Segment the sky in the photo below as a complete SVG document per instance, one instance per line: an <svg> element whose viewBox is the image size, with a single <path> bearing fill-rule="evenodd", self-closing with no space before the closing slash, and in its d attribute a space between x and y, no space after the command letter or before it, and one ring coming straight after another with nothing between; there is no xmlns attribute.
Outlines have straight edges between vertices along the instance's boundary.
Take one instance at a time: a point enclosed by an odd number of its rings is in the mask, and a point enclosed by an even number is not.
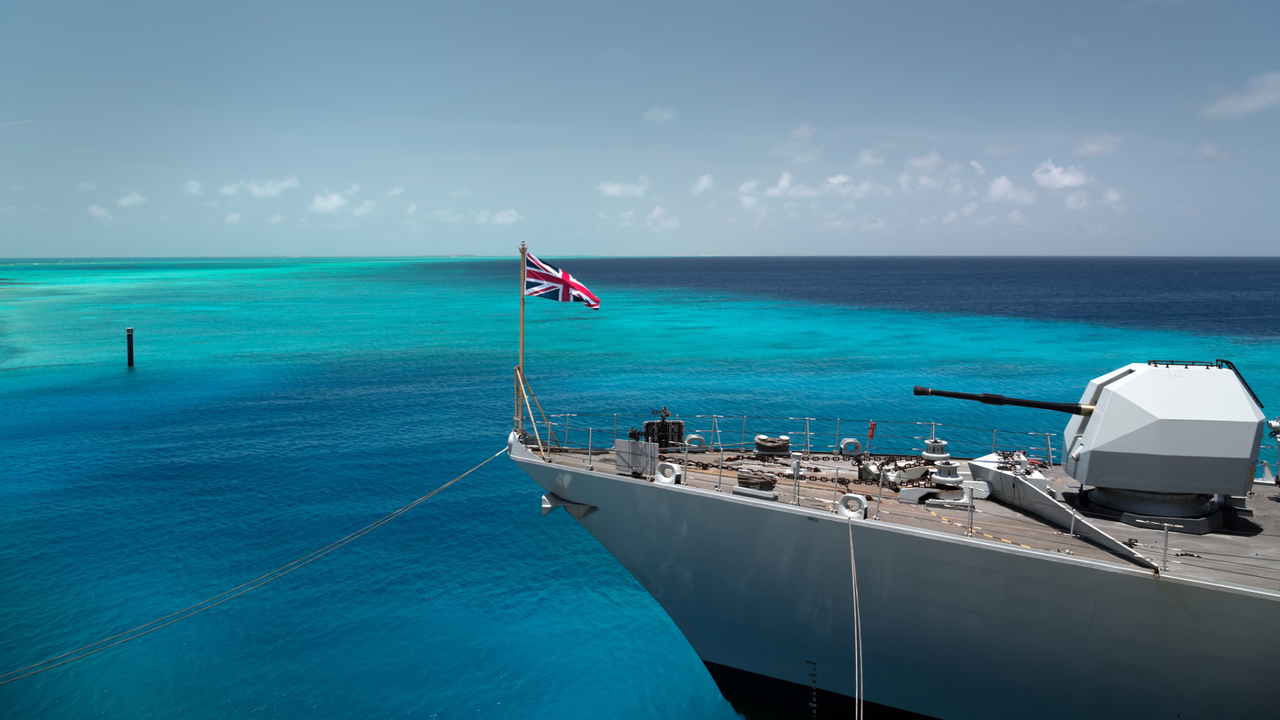
<svg viewBox="0 0 1280 720"><path fill-rule="evenodd" d="M483 2L6 2L0 14L0 257L511 255L522 240L539 255L1276 255L1280 250L1280 2L1133 1L1021 2Z"/></svg>

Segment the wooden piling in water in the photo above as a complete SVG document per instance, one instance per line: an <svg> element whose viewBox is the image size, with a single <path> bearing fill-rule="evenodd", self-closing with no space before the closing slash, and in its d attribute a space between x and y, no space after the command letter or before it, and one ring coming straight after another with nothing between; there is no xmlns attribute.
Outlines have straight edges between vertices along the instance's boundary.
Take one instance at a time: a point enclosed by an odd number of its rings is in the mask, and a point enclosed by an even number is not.
<svg viewBox="0 0 1280 720"><path fill-rule="evenodd" d="M134 357L133 328L131 327L126 328L127 344L127 361L128 367L132 368L134 365Z"/></svg>

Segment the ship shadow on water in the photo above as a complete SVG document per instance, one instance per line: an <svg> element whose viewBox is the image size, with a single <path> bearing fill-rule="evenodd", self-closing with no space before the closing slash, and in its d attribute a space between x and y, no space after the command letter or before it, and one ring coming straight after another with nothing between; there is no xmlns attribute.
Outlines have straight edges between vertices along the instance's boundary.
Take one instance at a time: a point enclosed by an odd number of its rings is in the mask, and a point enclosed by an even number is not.
<svg viewBox="0 0 1280 720"><path fill-rule="evenodd" d="M711 663L705 663L722 694L738 714L747 720L799 720L803 718L847 718L856 716L856 700L847 696ZM869 720L932 720L928 716L870 702L863 702L863 717Z"/></svg>
<svg viewBox="0 0 1280 720"><path fill-rule="evenodd" d="M817 718L846 718L855 717L855 711L851 703L842 705L836 709L822 710L821 703L817 712L792 712L746 700L729 699L731 706L744 720L797 720ZM864 704L862 717L868 720L936 720L931 717L873 703L868 702Z"/></svg>

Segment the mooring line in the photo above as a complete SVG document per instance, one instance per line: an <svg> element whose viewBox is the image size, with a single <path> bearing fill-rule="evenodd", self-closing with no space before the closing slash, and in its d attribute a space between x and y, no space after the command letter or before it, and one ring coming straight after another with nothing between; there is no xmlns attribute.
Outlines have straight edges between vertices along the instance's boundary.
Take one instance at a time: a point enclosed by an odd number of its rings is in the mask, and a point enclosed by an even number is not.
<svg viewBox="0 0 1280 720"><path fill-rule="evenodd" d="M855 710L855 720L863 720L863 710L864 696L862 654L862 638L860 612L860 602L858 590L856 564L854 552L852 514L848 519L852 584L854 613L855 637L855 686L854 690L856 703Z"/></svg>
<svg viewBox="0 0 1280 720"><path fill-rule="evenodd" d="M152 621L74 650L0 675L2 685L64 665L138 638L211 609L274 581L356 540L426 501L479 469L507 451L506 447L459 476L374 522L324 547L229 590Z"/></svg>

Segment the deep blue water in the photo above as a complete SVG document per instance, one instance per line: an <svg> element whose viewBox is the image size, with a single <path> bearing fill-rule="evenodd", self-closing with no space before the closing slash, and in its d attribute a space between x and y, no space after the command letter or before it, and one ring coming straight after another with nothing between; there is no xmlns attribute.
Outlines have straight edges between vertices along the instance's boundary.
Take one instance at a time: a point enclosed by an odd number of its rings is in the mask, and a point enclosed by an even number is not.
<svg viewBox="0 0 1280 720"><path fill-rule="evenodd" d="M0 573L0 673L64 652L221 592L337 539L458 475L501 447L510 423L518 266L513 260L266 260L0 261ZM844 436L878 420L881 442L907 449L920 427L888 421L946 421L949 436L978 449L993 429L1059 432L1063 421L1050 413L913 397L913 384L1073 401L1087 380L1122 364L1154 358L1233 359L1274 415L1280 404L1277 260L799 258L585 259L558 262L602 296L602 310L529 300L527 372L548 413L571 413L576 443L587 425L606 444L615 412L624 426L663 403L703 430L698 414L720 413L730 435L748 413L752 429L798 431L806 414L828 442L840 417ZM501 458L414 511L305 569L226 605L123 646L0 688L2 715L45 718L114 717L734 717L698 660L655 602L564 512L541 518L536 486ZM136 327L138 364L124 367L124 326ZM1001 441L1035 448L1044 439L1009 433Z"/></svg>

